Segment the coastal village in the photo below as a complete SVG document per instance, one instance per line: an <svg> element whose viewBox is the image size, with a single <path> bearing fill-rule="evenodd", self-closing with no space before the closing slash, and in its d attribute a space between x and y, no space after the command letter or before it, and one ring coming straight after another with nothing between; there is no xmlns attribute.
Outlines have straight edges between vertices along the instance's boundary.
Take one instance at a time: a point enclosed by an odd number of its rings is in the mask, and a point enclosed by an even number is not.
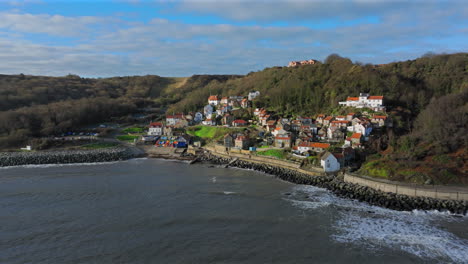
<svg viewBox="0 0 468 264"><path fill-rule="evenodd" d="M369 177L362 172L373 158L382 154L376 152L388 139L388 128L400 126L399 116L394 114L397 107L382 94L372 94L357 90L356 94L339 94L339 98L347 98L339 102L335 101L326 107L327 111L319 113L304 108L299 114L284 113L281 108L268 108L260 91L252 90L244 94L210 94L205 97L205 103L193 112L181 113L170 113L164 108L146 108L118 119L109 118L108 123L97 123L60 134L53 135L13 152L6 152L0 155L0 166L16 166L28 164L73 163L103 162L130 159L136 157L149 157L186 160L193 164L197 162L254 170L274 175L285 181L325 188L340 196L367 202L371 204L399 210L423 209L428 210L440 209L467 215L468 192L463 189L447 186L427 187L432 183L425 180L424 185L417 186ZM297 67L319 63L315 60L291 61L287 67ZM52 147L55 151L35 151Z"/></svg>
<svg viewBox="0 0 468 264"><path fill-rule="evenodd" d="M339 103L339 107L349 111L342 115L335 115L328 113L322 113L312 116L283 117L276 113L265 109L253 107L255 100L261 96L260 91L251 91L245 95L210 95L207 99L207 104L197 112L171 114L166 116L164 121L150 123L147 134L140 139L146 144L152 144L156 147L171 148L178 148L199 147L207 145L221 149L227 153L238 153L248 155L260 155L275 159L287 159L315 169L319 168L327 173L334 173L346 168L356 167L365 157L367 143L371 137L377 137L384 126L391 127L392 123L386 112L383 95L373 95L365 93L350 96L344 101ZM196 130L208 128L221 128L226 131L220 140L213 142L205 142L196 135ZM311 62L306 61L302 64Z"/></svg>

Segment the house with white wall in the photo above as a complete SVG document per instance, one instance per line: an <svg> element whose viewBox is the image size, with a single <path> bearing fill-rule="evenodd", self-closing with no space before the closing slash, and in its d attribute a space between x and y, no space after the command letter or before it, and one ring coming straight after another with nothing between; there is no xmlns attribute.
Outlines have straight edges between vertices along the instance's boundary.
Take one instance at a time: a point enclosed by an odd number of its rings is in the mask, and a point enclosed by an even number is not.
<svg viewBox="0 0 468 264"><path fill-rule="evenodd" d="M367 93L361 93L360 92L359 97L347 97L346 101L339 102L339 105L350 107L361 108L365 108L363 107L369 108L375 111L385 111L385 107L383 103L384 96L371 96Z"/></svg>
<svg viewBox="0 0 468 264"><path fill-rule="evenodd" d="M180 122L181 121L185 119L185 117L183 113L176 113L178 114L171 115L167 115L166 118L166 125L169 126L173 126Z"/></svg>
<svg viewBox="0 0 468 264"><path fill-rule="evenodd" d="M249 92L248 96L248 100L251 101L253 100L260 95L260 92L258 91L252 91L250 92Z"/></svg>
<svg viewBox="0 0 468 264"><path fill-rule="evenodd" d="M150 123L149 128L147 135L152 136L159 136L163 135L164 126L163 123L159 122L152 122L154 123Z"/></svg>
<svg viewBox="0 0 468 264"><path fill-rule="evenodd" d="M329 152L326 152L321 158L321 165L323 168L325 172L334 172L340 170L340 164L339 160L335 157L335 155Z"/></svg>
<svg viewBox="0 0 468 264"><path fill-rule="evenodd" d="M220 101L217 95L213 95L209 97L208 100L208 104L212 105L216 105L215 106L219 104L220 102Z"/></svg>

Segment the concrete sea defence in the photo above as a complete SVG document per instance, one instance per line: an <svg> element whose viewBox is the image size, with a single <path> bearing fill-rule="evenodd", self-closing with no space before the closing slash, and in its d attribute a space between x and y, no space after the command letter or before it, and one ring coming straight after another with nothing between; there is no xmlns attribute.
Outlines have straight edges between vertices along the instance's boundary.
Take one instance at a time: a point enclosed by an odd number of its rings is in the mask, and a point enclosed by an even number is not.
<svg viewBox="0 0 468 264"><path fill-rule="evenodd" d="M197 158L197 161L204 161L220 165L226 165L239 168L250 169L270 174L286 181L299 184L312 185L328 189L336 195L345 198L355 199L369 204L396 210L404 211L421 210L431 210L448 211L455 214L461 214L466 215L468 211L468 202L459 200L449 200L426 197L414 197L406 195L380 191L372 188L344 181L343 177L330 175L316 176L299 172L296 170L268 164L263 164L236 159L237 160L209 153L205 153Z"/></svg>
<svg viewBox="0 0 468 264"><path fill-rule="evenodd" d="M115 148L110 148L90 150L69 150L55 151L33 152L0 152L0 167L11 166L45 164L56 164L79 163L105 162L123 160L133 158L142 154L133 149L125 147L113 147Z"/></svg>
<svg viewBox="0 0 468 264"><path fill-rule="evenodd" d="M187 150L182 148L162 147L156 147L152 145L142 145L138 146L138 148L145 152L148 157L153 158L171 159L184 160L193 160L193 159L195 155L189 154L185 151Z"/></svg>

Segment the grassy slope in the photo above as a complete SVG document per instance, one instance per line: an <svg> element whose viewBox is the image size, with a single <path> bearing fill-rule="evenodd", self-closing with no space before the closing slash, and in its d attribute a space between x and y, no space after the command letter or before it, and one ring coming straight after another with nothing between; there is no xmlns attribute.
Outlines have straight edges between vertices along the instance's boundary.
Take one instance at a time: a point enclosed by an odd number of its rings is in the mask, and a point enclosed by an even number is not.
<svg viewBox="0 0 468 264"><path fill-rule="evenodd" d="M232 128L223 127L203 126L197 126L191 128L187 130L187 133L193 136L194 136L205 139L215 140L219 140L223 138L225 134L230 133L234 133L242 131L242 129Z"/></svg>
<svg viewBox="0 0 468 264"><path fill-rule="evenodd" d="M284 150L276 149L272 149L265 151L261 151L257 152L258 155L267 156L275 157L280 159L284 159L286 158L286 154Z"/></svg>
<svg viewBox="0 0 468 264"><path fill-rule="evenodd" d="M131 135L120 135L116 137L118 140L122 141L133 142L135 138L136 139L140 137L139 136Z"/></svg>

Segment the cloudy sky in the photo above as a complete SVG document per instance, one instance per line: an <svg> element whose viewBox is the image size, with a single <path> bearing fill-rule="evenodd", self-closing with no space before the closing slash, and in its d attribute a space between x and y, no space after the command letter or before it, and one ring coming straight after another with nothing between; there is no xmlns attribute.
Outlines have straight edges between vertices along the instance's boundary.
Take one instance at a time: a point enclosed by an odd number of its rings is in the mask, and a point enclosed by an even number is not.
<svg viewBox="0 0 468 264"><path fill-rule="evenodd" d="M377 64L417 58L427 52L443 53L468 52L468 5L462 0L417 1L352 0L348 1L324 0L320 1L292 0L249 0L145 1L141 0L115 1L82 0L54 1L38 0L10 1L0 0L0 73L7 74L23 73L27 74L61 76L72 73L88 77L99 77L154 74L165 76L189 76L195 74L244 74L267 67L286 65L288 61L312 58L322 60L332 53L347 57L354 61Z"/></svg>

